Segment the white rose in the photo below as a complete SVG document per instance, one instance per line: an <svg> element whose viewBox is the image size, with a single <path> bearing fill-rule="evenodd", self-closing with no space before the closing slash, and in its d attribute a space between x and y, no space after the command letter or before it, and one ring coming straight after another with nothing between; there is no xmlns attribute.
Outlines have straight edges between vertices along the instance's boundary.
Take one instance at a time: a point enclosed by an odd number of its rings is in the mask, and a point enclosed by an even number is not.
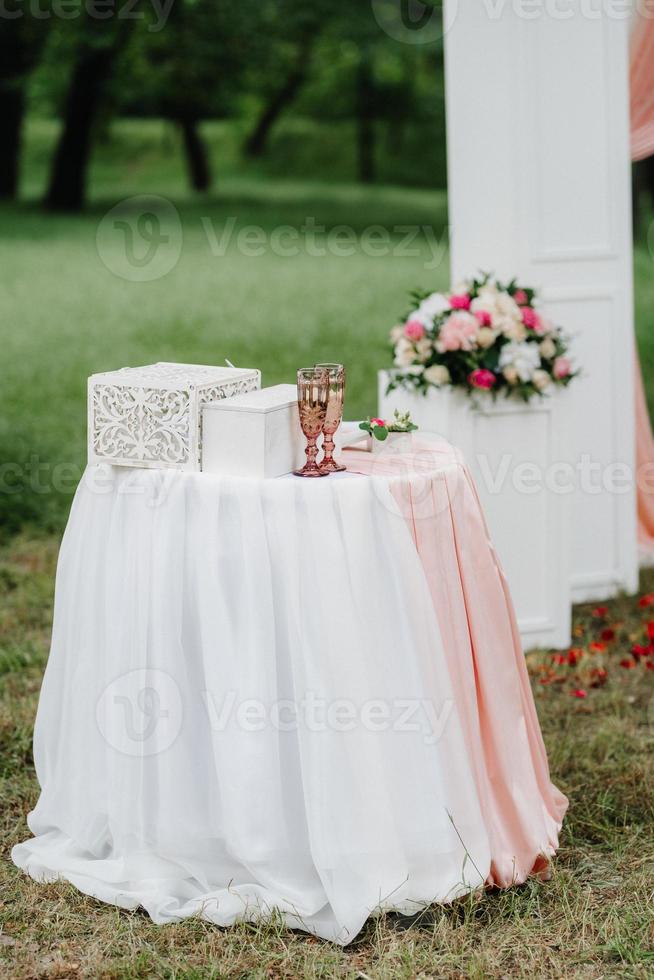
<svg viewBox="0 0 654 980"><path fill-rule="evenodd" d="M472 287L472 283L468 280L459 280L452 287L451 291L453 295L458 295L469 294Z"/></svg>
<svg viewBox="0 0 654 980"><path fill-rule="evenodd" d="M501 313L498 308L498 302L499 292L493 287L485 286L480 291L477 297L472 300L471 307L472 312L480 310L488 312L493 317L497 316Z"/></svg>
<svg viewBox="0 0 654 980"><path fill-rule="evenodd" d="M437 364L429 367L424 370L424 378L434 385L447 385L450 381L450 372L446 366Z"/></svg>
<svg viewBox="0 0 654 980"><path fill-rule="evenodd" d="M537 344L525 342L526 343L508 343L502 349L499 360L499 368L503 370L511 365L515 369L521 381L526 382L531 381L535 371L540 368L540 353Z"/></svg>
<svg viewBox="0 0 654 980"><path fill-rule="evenodd" d="M533 372L532 381L537 390L544 391L551 383L551 378L547 371L540 369Z"/></svg>
<svg viewBox="0 0 654 980"><path fill-rule="evenodd" d="M539 348L541 356L547 359L551 359L555 357L557 348L554 342L551 338L547 337L540 343Z"/></svg>
<svg viewBox="0 0 654 980"><path fill-rule="evenodd" d="M417 316L413 317L421 322L425 322L423 318L427 318L429 326L433 323L434 318L450 310L450 305L448 300L443 294L433 293L420 303L417 312Z"/></svg>
<svg viewBox="0 0 654 980"><path fill-rule="evenodd" d="M408 316L408 321L416 321L422 324L426 329L431 330L433 327L434 321L434 317L429 315L429 313L422 311L419 308Z"/></svg>
<svg viewBox="0 0 654 980"><path fill-rule="evenodd" d="M481 349L486 349L493 345L496 339L497 335L495 331L488 327L481 327L478 332L477 337L477 344Z"/></svg>
<svg viewBox="0 0 654 980"><path fill-rule="evenodd" d="M411 365L415 361L416 353L413 345L406 337L401 337L395 348L395 356L394 363L397 368L405 368Z"/></svg>
<svg viewBox="0 0 654 980"><path fill-rule="evenodd" d="M390 332L390 339L393 344L397 344L404 334L404 328L401 324L393 328Z"/></svg>

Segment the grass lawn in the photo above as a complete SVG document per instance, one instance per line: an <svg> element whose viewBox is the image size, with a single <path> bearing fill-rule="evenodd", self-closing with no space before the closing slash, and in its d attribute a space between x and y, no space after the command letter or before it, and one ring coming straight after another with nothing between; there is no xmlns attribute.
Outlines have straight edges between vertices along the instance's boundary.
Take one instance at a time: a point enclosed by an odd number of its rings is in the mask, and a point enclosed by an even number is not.
<svg viewBox="0 0 654 980"><path fill-rule="evenodd" d="M550 882L532 882L510 891L474 895L449 907L435 907L413 920L390 916L370 922L358 939L344 950L274 925L223 930L195 920L164 927L154 926L143 912L123 912L81 895L66 884L36 885L8 862L10 847L27 836L25 817L38 798L31 753L32 725L48 646L56 543L53 538L21 535L0 550L0 887L0 976L18 980L76 978L198 980L202 978L451 978L630 978L648 980L654 972L654 672L644 665L652 659L644 656L632 670L621 667L635 641L641 642L654 608L641 608L633 598L611 602L602 618L593 617L589 607L576 610L576 641L585 654L575 666L555 665L547 654L531 658L535 692L555 781L572 801ZM582 684L589 693L582 701L570 693ZM654 573L646 574L642 588L654 590Z"/></svg>
<svg viewBox="0 0 654 980"><path fill-rule="evenodd" d="M237 365L263 368L265 384L293 380L295 368L317 360L344 360L350 373L346 414L352 419L376 411L376 369L388 364L387 331L406 308L406 294L417 286L446 287L448 276L446 197L442 191L328 182L332 145L326 142L323 181L280 177L281 161L277 158L269 173L238 161L233 133L225 123L206 129L219 177L214 196L195 197L186 191L179 145L169 129L157 122L129 121L114 125L111 139L99 148L92 167L90 209L80 217L45 215L38 206L55 131L51 124L36 122L28 128L23 199L18 206L0 206L0 345L2 369L0 392L0 462L20 466L1 474L3 486L17 486L22 492L0 494L0 532L30 524L60 531L85 459L87 376L94 372L162 360L221 364L226 357ZM110 270L125 241L120 235L101 259L95 237L104 214L123 198L145 193L164 195L176 205L182 221L181 253L177 265L162 278L147 282L126 281ZM644 244L636 254L639 337L651 402L654 408L654 283L652 259ZM325 248L327 235L345 224L357 237L353 256ZM270 238L280 226L289 226L299 237L299 254L285 258ZM244 255L237 234L251 225L263 229L262 255ZM365 245L373 227L388 237L386 246ZM229 244L220 256L214 247L225 228L232 228ZM306 228L308 219L323 227L312 248ZM409 244L404 225L423 229Z"/></svg>
<svg viewBox="0 0 654 980"><path fill-rule="evenodd" d="M80 217L44 215L38 206L54 128L37 122L28 131L26 173L21 204L0 207L0 352L0 464L19 464L0 498L0 678L0 978L217 978L221 977L474 978L516 977L648 978L654 975L654 671L630 654L654 614L631 598L613 601L602 618L583 607L575 612L579 663L556 665L548 654L530 658L536 696L555 781L572 799L551 882L531 882L510 892L477 895L411 920L389 917L372 922L345 951L271 925L220 930L195 920L165 928L154 926L144 914L120 912L80 895L65 884L39 886L22 876L7 860L11 846L26 836L25 816L38 798L31 753L32 726L49 640L53 582L58 539L85 456L86 377L93 372L158 360L221 363L226 356L238 365L262 367L266 384L289 380L305 361L343 359L349 368L348 417L357 417L375 410L375 370L387 362L386 333L404 307L406 293L416 285L444 288L449 278L442 234L447 223L444 192L329 182L333 145L325 144L323 179L302 180L277 158L269 169L240 165L229 128L219 124L207 130L220 179L214 195L197 198L185 191L178 143L160 123L119 123L94 160L90 208ZM96 233L104 215L118 200L147 192L173 200L182 220L182 246L178 264L154 282L129 282L112 273L113 251L98 253ZM306 243L293 258L275 254L270 237L281 224L300 232L309 218L327 231L345 224L357 234L354 255L312 254ZM638 332L650 403L654 408L654 283L652 256L642 243L635 261ZM264 230L264 254L249 258L235 240L239 229L255 225ZM366 254L364 232L376 224L389 236L385 254ZM222 256L211 243L232 222L232 239ZM406 254L404 225L422 228ZM654 572L643 580L644 592L654 591ZM571 696L581 686L589 693L584 699Z"/></svg>
<svg viewBox="0 0 654 980"><path fill-rule="evenodd" d="M293 380L296 368L318 360L345 360L349 371L348 415L353 418L376 412L376 369L387 362L386 334L406 305L406 293L420 283L443 288L447 282L447 256L442 239L446 223L446 204L443 192L384 187L365 190L355 185L265 179L235 169L221 179L219 196L195 198L185 192L180 158L165 148L160 127L129 123L118 126L118 140L106 161L102 153L93 174L91 207L80 217L45 216L31 200L42 180L42 146L54 135L48 127L37 126L29 159L26 204L0 208L0 290L3 312L0 329L3 370L0 421L0 459L20 462L24 494L3 495L4 524L15 527L26 520L60 530L72 491L84 463L86 379L90 373L160 360L222 364L226 357L239 366L261 367L267 384ZM117 277L102 261L95 244L98 225L106 211L122 198L147 191L172 196L184 227L181 254L176 267L156 282L133 282ZM347 225L358 238L353 257L334 254L326 245L327 232ZM297 229L299 253L291 258L277 254L269 236L282 225ZM374 224L388 232L387 255L365 254L361 237ZM265 242L260 256L244 255L237 236L247 226L260 226ZM436 242L421 232L414 244L402 247L407 234L393 229L405 225L430 227ZM232 238L223 256L215 255L215 237L233 224ZM310 233L301 231L307 220L315 222L314 244L303 245ZM61 464L71 464L62 478ZM426 269L436 255L437 267Z"/></svg>

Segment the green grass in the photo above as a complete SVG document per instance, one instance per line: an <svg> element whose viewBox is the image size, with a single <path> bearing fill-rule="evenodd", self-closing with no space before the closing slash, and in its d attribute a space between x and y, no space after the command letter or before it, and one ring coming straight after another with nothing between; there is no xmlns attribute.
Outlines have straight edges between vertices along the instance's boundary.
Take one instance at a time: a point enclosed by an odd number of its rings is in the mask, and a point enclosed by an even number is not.
<svg viewBox="0 0 654 980"><path fill-rule="evenodd" d="M349 151L323 132L322 156L306 147L307 133L298 122L282 130L271 161L245 167L237 154L239 130L222 123L207 129L219 181L213 194L200 198L186 192L178 140L162 123L120 122L94 158L89 211L80 217L45 216L38 207L55 130L51 123L30 124L21 204L0 208L0 272L2 379L0 390L0 478L18 480L22 493L0 493L0 530L31 524L38 528L10 539L0 550L0 977L22 980L34 978L168 978L172 980L227 977L460 978L650 978L653 972L654 791L652 671L619 669L616 665L642 631L644 612L627 599L610 604L609 622L616 622L618 639L601 661L611 667L607 684L581 702L570 697L570 690L588 679L570 670L562 680L540 685L550 659L532 657L536 697L556 783L571 797L571 807L551 882L471 898L407 921L392 916L370 923L354 944L344 951L273 925L220 930L194 920L162 929L144 916L100 905L64 884L39 886L22 876L7 860L11 846L26 836L25 816L38 798L31 751L32 725L48 646L57 537L43 532L61 529L85 455L86 377L92 372L162 359L261 366L266 384L289 380L300 363L343 358L349 367L348 416L367 414L375 408L375 371L387 361L386 331L403 308L405 293L418 284L442 289L448 280L447 255L430 270L433 242L421 234L417 256L363 255L359 237L368 226L427 225L440 242L447 218L443 192L347 183ZM98 223L118 200L141 193L158 193L175 202L184 226L180 262L166 277L151 283L125 282L102 263L95 245ZM223 258L212 255L202 218L218 233L233 216L237 229L259 224L268 235L281 224L300 228L309 216L329 229L344 223L356 230L360 245L355 256L244 257L233 244ZM638 331L650 402L654 406L654 280L651 255L641 244L635 262ZM579 644L589 641L588 609L576 611ZM303 180L295 151L303 145L302 165L317 177ZM19 477L10 477L5 464L20 463ZM654 590L651 574L642 586Z"/></svg>
<svg viewBox="0 0 654 980"><path fill-rule="evenodd" d="M432 907L414 920L391 916L371 921L353 944L344 950L282 928L279 923L222 930L195 919L160 928L143 913L119 911L80 894L65 883L37 885L9 862L10 848L28 835L25 818L38 796L31 751L32 725L48 646L56 546L55 538L21 535L0 549L0 924L0 977L16 980L83 978L106 980L233 978L375 978L422 978L490 980L509 977L649 980L654 972L654 698L654 671L621 669L619 665L653 613L630 598L612 601L602 622L591 617L589 607L575 610L577 644L587 649L600 628L615 627L616 639L603 654L586 654L590 663L599 655L608 668L608 681L580 702L569 695L579 681L576 668L563 668L563 683L539 684L550 658L543 655L530 658L538 707L554 779L572 802L550 882L531 881L510 891L477 894L448 907ZM642 589L654 590L654 573L645 575Z"/></svg>
<svg viewBox="0 0 654 980"><path fill-rule="evenodd" d="M0 460L20 462L23 493L2 494L0 523L15 528L26 521L58 529L63 525L72 488L84 462L86 377L94 372L162 360L221 364L227 356L236 365L261 367L267 384L293 380L296 367L319 360L344 359L349 369L348 415L353 418L376 410L376 369L387 361L386 332L403 309L407 291L420 283L442 288L447 282L447 256L441 252L436 270L425 270L436 244L421 235L408 256L394 254L404 235L392 231L397 225L429 225L440 241L446 222L446 201L442 192L266 178L233 167L215 195L198 198L185 191L179 148L171 136L169 153L162 152L162 128L127 122L117 127L116 143L102 148L92 172L90 209L80 217L44 215L36 204L52 129L40 123L28 146L28 179L23 204L0 208L0 261L3 316L0 325L3 372L0 420ZM171 197L184 225L180 261L165 277L152 282L131 282L117 277L102 262L95 244L98 225L106 211L122 198L147 191ZM300 253L293 258L275 255L269 246L259 258L242 254L236 241L240 229L259 225L267 239L282 224L300 230L309 218L327 230L315 238L320 251L328 230L344 224L354 229L359 243L354 257ZM389 228L391 247L384 257L363 254L360 237L371 224ZM218 236L229 220L235 220L233 239L224 257L213 255L207 226Z"/></svg>
<svg viewBox="0 0 654 980"><path fill-rule="evenodd" d="M355 419L376 409L376 370L388 363L387 331L404 310L407 292L417 286L444 288L448 283L447 206L444 192L385 185L365 187L342 180L347 168L333 166L345 134L337 127L312 128L291 119L281 131L269 161L244 165L238 149L242 134L237 123L214 123L205 128L217 176L216 191L201 197L187 191L178 135L161 121L118 121L98 146L91 170L89 209L79 217L44 214L39 205L57 127L39 119L28 126L21 204L0 207L0 349L3 355L0 394L0 492L0 508L0 533L30 525L60 531L85 458L87 376L94 372L162 360L221 364L227 356L236 365L262 367L266 384L292 381L296 367L318 360L344 360L350 371L346 415ZM120 279L101 260L95 237L104 214L120 200L143 193L160 194L175 204L181 217L183 238L179 262L164 277L149 283ZM292 258L273 253L269 238L281 225L301 230L309 219L326 230L316 237L320 248L328 232L346 224L357 235L355 255L312 255L305 246ZM654 282L652 259L644 243L635 255L638 332L650 403L654 407ZM250 225L262 228L266 243L262 256L250 257L239 250L237 235ZM366 254L363 235L374 225L386 230L390 246L383 255ZM312 180L298 178L296 134L306 143L304 162L313 153ZM230 244L223 256L213 253L211 235L219 236L234 221ZM424 229L407 250L401 225ZM120 234L105 255L111 263L122 251Z"/></svg>

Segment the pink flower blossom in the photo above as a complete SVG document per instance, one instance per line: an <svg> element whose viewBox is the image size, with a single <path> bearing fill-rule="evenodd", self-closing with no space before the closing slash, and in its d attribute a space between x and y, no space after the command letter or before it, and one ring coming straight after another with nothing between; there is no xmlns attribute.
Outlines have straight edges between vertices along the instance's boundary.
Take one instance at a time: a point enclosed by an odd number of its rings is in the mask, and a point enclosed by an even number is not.
<svg viewBox="0 0 654 980"><path fill-rule="evenodd" d="M476 369L469 375L468 380L471 385L472 386L479 389L488 390L494 386L496 381L496 377L492 371L485 369Z"/></svg>
<svg viewBox="0 0 654 980"><path fill-rule="evenodd" d="M424 325L419 321L414 319L407 322L404 328L404 336L412 341L420 341L424 336L426 331Z"/></svg>
<svg viewBox="0 0 654 980"><path fill-rule="evenodd" d="M453 310L470 310L471 298L468 294L457 294L450 297L450 304Z"/></svg>
<svg viewBox="0 0 654 980"><path fill-rule="evenodd" d="M474 339L478 331L479 325L475 317L465 312L453 313L443 324L438 339L438 347L440 351L470 350Z"/></svg>
<svg viewBox="0 0 654 980"><path fill-rule="evenodd" d="M571 372L572 366L571 361L565 357L558 357L555 361L553 367L553 373L556 379L561 379L568 377Z"/></svg>
<svg viewBox="0 0 654 980"><path fill-rule="evenodd" d="M543 333L545 329L540 316L533 308L527 306L522 308L522 320L525 326L538 334Z"/></svg>
<svg viewBox="0 0 654 980"><path fill-rule="evenodd" d="M513 298L517 305L522 306L527 305L529 301L528 296L525 290L521 289L517 289L514 294Z"/></svg>
<svg viewBox="0 0 654 980"><path fill-rule="evenodd" d="M374 427L386 427L386 421L380 418L372 418L370 424Z"/></svg>
<svg viewBox="0 0 654 980"><path fill-rule="evenodd" d="M485 327L490 327L492 323L491 315L488 311L484 310L475 310L473 314L479 322L480 326Z"/></svg>

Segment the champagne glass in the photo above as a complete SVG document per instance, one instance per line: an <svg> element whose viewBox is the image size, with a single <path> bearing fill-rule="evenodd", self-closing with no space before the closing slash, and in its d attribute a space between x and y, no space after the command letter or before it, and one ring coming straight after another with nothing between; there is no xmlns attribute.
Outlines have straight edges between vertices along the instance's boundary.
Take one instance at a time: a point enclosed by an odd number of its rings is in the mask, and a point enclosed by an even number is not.
<svg viewBox="0 0 654 980"><path fill-rule="evenodd" d="M315 365L317 370L327 370L329 379L329 394L326 417L322 430L324 438L323 444L324 456L321 466L322 470L328 473L344 471L347 467L336 462L333 457L334 447L334 436L342 420L345 388L345 369L342 364L334 363L323 363Z"/></svg>
<svg viewBox="0 0 654 980"><path fill-rule="evenodd" d="M297 374L298 407L300 424L307 441L307 446L305 450L307 461L302 469L294 471L296 476L309 477L320 477L328 475L327 471L323 471L317 463L316 458L318 452L317 441L326 419L329 394L329 374L327 370L315 368L300 369Z"/></svg>

